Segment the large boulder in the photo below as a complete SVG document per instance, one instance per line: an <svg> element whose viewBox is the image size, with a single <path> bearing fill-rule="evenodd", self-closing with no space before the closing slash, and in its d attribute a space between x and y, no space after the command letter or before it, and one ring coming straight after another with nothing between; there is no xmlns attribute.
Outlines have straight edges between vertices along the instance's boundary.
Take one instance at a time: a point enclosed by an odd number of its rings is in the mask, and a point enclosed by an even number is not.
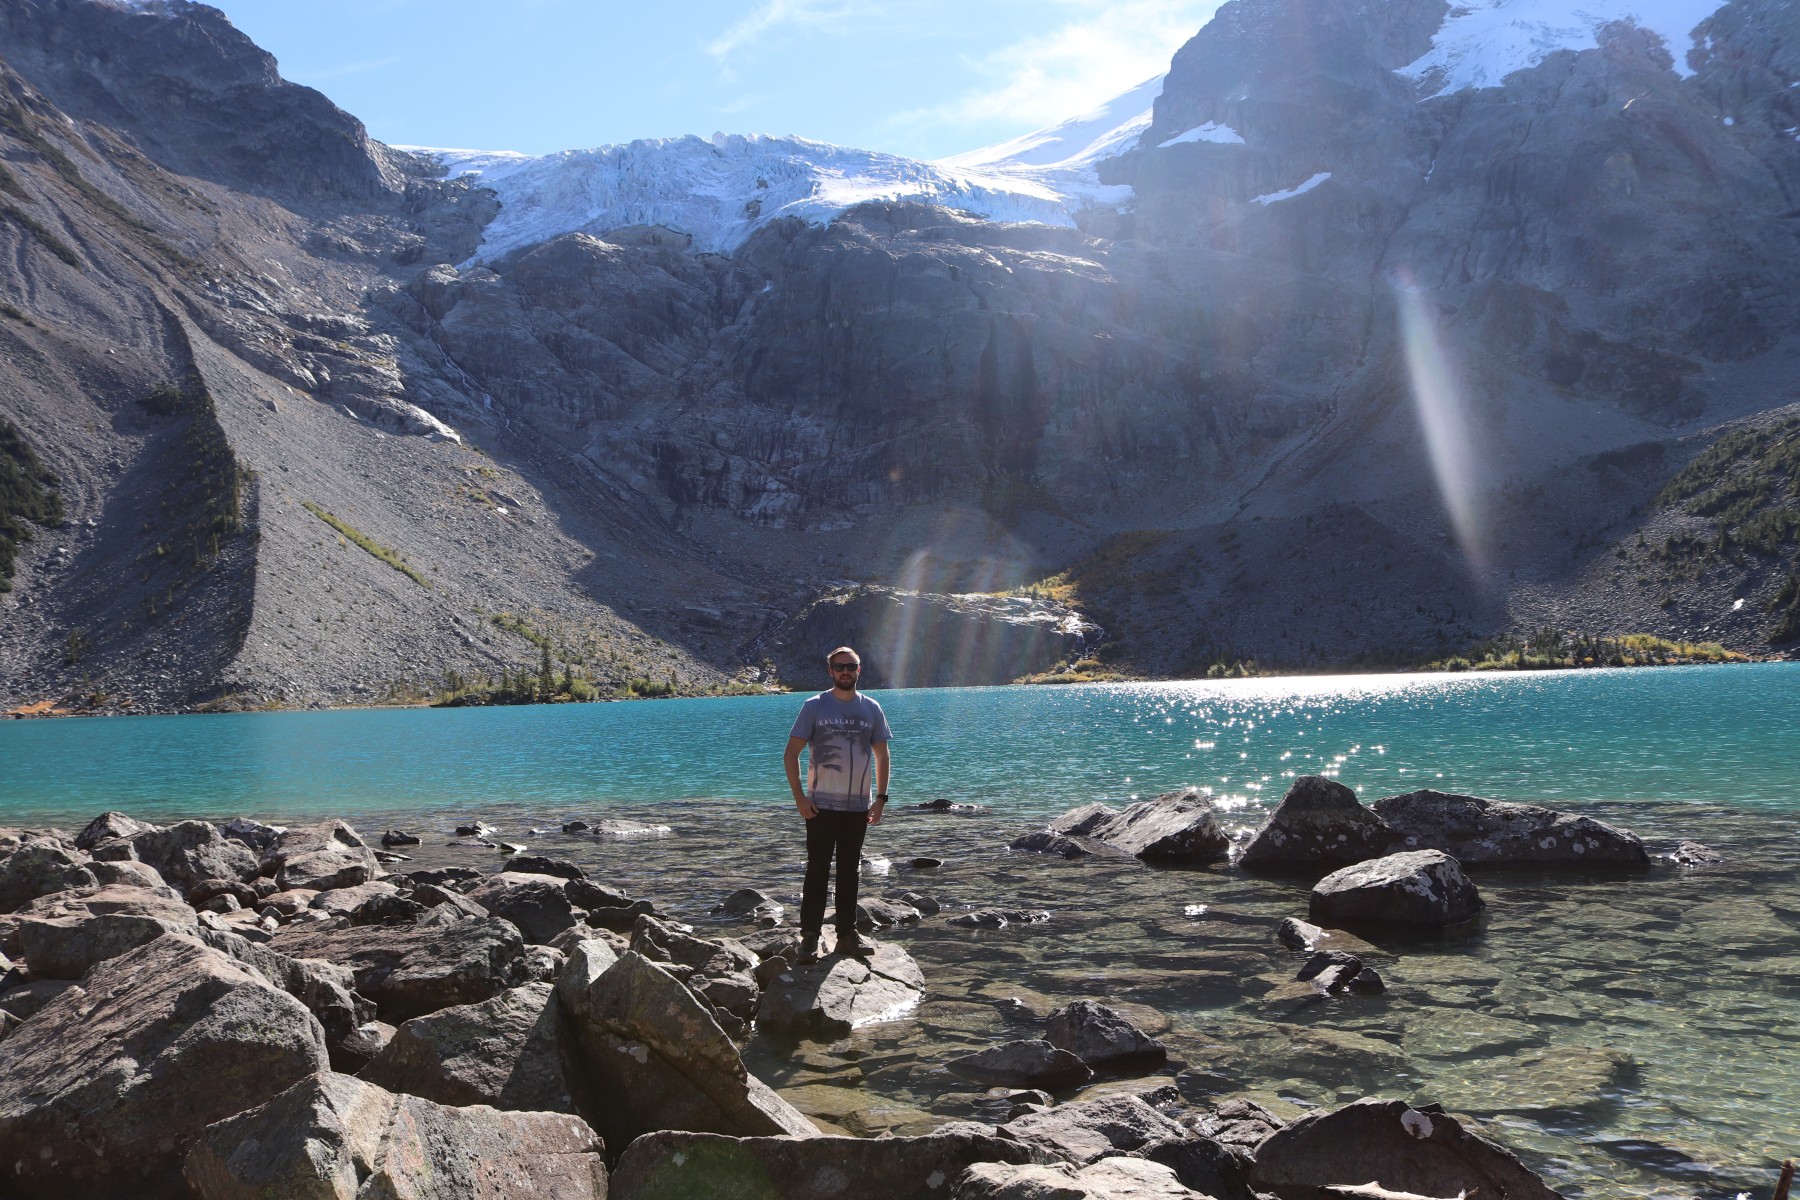
<svg viewBox="0 0 1800 1200"><path fill-rule="evenodd" d="M302 924L287 926L275 935L270 947L291 957L322 959L351 967L358 992L374 1001L383 1020L396 1024L446 1007L482 1001L524 981L523 940L515 926L503 920L483 917L445 925L379 926L321 929Z"/></svg>
<svg viewBox="0 0 1800 1200"><path fill-rule="evenodd" d="M74 838L73 846L84 851L90 851L99 843L116 839L128 839L137 834L157 828L151 824L139 821L121 812L108 811L88 823Z"/></svg>
<svg viewBox="0 0 1800 1200"><path fill-rule="evenodd" d="M948 1060L944 1065L950 1072L984 1085L1055 1089L1074 1086L1088 1081L1094 1073L1077 1056L1042 1039L1029 1039L1005 1042L982 1051Z"/></svg>
<svg viewBox="0 0 1800 1200"><path fill-rule="evenodd" d="M627 1145L639 1135L664 1128L738 1136L816 1136L818 1131L806 1118L747 1071L735 1045L721 1028L709 1007L668 970L629 950L582 988L573 985L558 988L571 1031L576 1062L572 1077L582 1080L586 1089L575 1097L581 1110L612 1145ZM587 964L573 959L564 972L587 970Z"/></svg>
<svg viewBox="0 0 1800 1200"><path fill-rule="evenodd" d="M14 912L41 896L72 889L97 886L98 880L91 868L88 854L57 841L46 839L27 843L0 859L0 912Z"/></svg>
<svg viewBox="0 0 1800 1200"><path fill-rule="evenodd" d="M715 1009L723 1027L734 1034L745 1030L756 1012L761 990L755 974L758 957L737 939L705 939L688 934L646 913L637 917L629 948L653 962L660 963Z"/></svg>
<svg viewBox="0 0 1800 1200"><path fill-rule="evenodd" d="M1397 839L1393 831L1375 814L1360 804L1351 788L1321 775L1298 776L1274 811L1248 842L1238 863L1247 868L1302 870L1356 863L1388 853Z"/></svg>
<svg viewBox="0 0 1800 1200"><path fill-rule="evenodd" d="M144 888L114 885L53 894L33 902L18 920L16 938L19 950L36 978L79 979L96 963L117 956L162 936L166 932L197 932L196 912L166 888L163 895Z"/></svg>
<svg viewBox="0 0 1800 1200"><path fill-rule="evenodd" d="M1158 1064L1166 1059L1165 1047L1138 1028L1119 1011L1097 1002L1082 999L1054 1011L1046 1018L1046 1040L1052 1045L1075 1054L1090 1066L1112 1065L1129 1063L1147 1066Z"/></svg>
<svg viewBox="0 0 1800 1200"><path fill-rule="evenodd" d="M130 836L131 857L153 868L172 886L185 895L203 881L218 879L246 880L256 876L259 868L258 857L241 843L225 837L218 828L207 822L191 820L164 827L149 827Z"/></svg>
<svg viewBox="0 0 1800 1200"><path fill-rule="evenodd" d="M186 936L167 936L96 965L82 984L67 988L0 1044L0 1151L8 1197L106 1200L127 1195L148 1200L186 1196L179 1169L188 1148L209 1123L261 1103L328 1065L323 1030L301 1003L222 953Z"/></svg>
<svg viewBox="0 0 1800 1200"><path fill-rule="evenodd" d="M999 1127L1000 1136L1040 1148L1055 1157L1076 1164L1091 1163L1111 1154L1135 1152L1146 1146L1162 1140L1189 1136L1189 1131L1135 1095L1116 1094L1039 1109L1024 1114Z"/></svg>
<svg viewBox="0 0 1800 1200"><path fill-rule="evenodd" d="M961 1132L915 1137L730 1138L714 1134L664 1131L647 1134L632 1143L620 1159L611 1181L611 1200L670 1200L677 1197L765 1197L783 1200L840 1200L849 1196L883 1200L945 1200L949 1183L968 1167L979 1162L1024 1163L1032 1158L1027 1148L997 1137Z"/></svg>
<svg viewBox="0 0 1800 1200"><path fill-rule="evenodd" d="M1435 849L1449 854L1465 866L1529 865L1646 867L1650 860L1642 839L1630 832L1593 819L1529 804L1497 801L1427 789L1379 799L1370 807L1411 849Z"/></svg>
<svg viewBox="0 0 1800 1200"><path fill-rule="evenodd" d="M274 878L279 888L285 890L304 888L321 891L358 885L380 877L381 870L373 852L350 826L340 820L287 830L279 835L264 854L261 864L261 872Z"/></svg>
<svg viewBox="0 0 1800 1200"><path fill-rule="evenodd" d="M263 1105L209 1126L186 1158L185 1177L196 1200L378 1200L605 1200L608 1191L603 1142L580 1118L558 1113L500 1111L486 1106L448 1107L414 1096L398 1095L348 1075L325 1073L303 1080Z"/></svg>
<svg viewBox="0 0 1800 1200"><path fill-rule="evenodd" d="M1334 923L1393 924L1444 926L1470 919L1482 909L1483 901L1454 858L1434 849L1393 854L1340 869L1320 880L1311 892L1311 916Z"/></svg>
<svg viewBox="0 0 1800 1200"><path fill-rule="evenodd" d="M361 1062L354 1049L345 1050L356 1039L359 1029L374 1018L375 1004L356 992L353 972L348 967L320 959L291 957L232 932L202 928L195 935L207 945L227 955L264 978L267 982L301 1001L325 1030L327 1048L334 1068L351 1061Z"/></svg>
<svg viewBox="0 0 1800 1200"><path fill-rule="evenodd" d="M577 924L579 919L565 891L567 880L555 876L515 872L508 870L486 878L466 893L467 899L481 905L495 916L509 920L518 927L527 941L536 944L548 944L559 934Z"/></svg>
<svg viewBox="0 0 1800 1200"><path fill-rule="evenodd" d="M1092 839L1144 860L1194 862L1220 860L1229 856L1230 842L1208 798L1197 788L1189 787L1117 810L1101 804L1091 804L1068 812L1051 823L1048 831L1065 839ZM1058 841L1041 846L1021 846L1015 842L1015 848L1028 848L1070 856Z"/></svg>
<svg viewBox="0 0 1800 1200"><path fill-rule="evenodd" d="M530 983L475 1004L451 1007L407 1021L358 1075L368 1083L449 1105L483 1104L507 1110L572 1112L576 1111L564 1078L558 1043L559 1010L550 983Z"/></svg>
<svg viewBox="0 0 1800 1200"><path fill-rule="evenodd" d="M1336 1200L1342 1193L1327 1189L1375 1183L1391 1192L1437 1197L1465 1195L1523 1200L1560 1200L1559 1196L1505 1148L1466 1129L1436 1105L1414 1110L1402 1101L1369 1098L1331 1112L1312 1112L1273 1134L1257 1148L1251 1182L1255 1191L1288 1200Z"/></svg>
<svg viewBox="0 0 1800 1200"><path fill-rule="evenodd" d="M1068 1166L976 1164L956 1180L950 1200L1212 1200L1182 1185L1171 1167L1139 1158L1108 1158L1078 1170Z"/></svg>
<svg viewBox="0 0 1800 1200"><path fill-rule="evenodd" d="M834 955L809 965L788 966L765 976L765 988L755 1014L758 1026L768 1031L836 1037L867 1024L896 1019L916 1008L924 993L924 977L916 962L898 946L879 942L867 958Z"/></svg>

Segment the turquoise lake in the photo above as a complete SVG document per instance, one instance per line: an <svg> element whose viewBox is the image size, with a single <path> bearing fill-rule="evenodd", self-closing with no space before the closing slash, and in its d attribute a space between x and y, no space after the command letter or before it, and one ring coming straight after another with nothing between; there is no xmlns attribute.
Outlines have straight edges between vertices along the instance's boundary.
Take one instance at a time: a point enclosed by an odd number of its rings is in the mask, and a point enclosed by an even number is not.
<svg viewBox="0 0 1800 1200"><path fill-rule="evenodd" d="M1244 1095L1289 1116L1375 1094L1443 1104L1517 1152L1567 1198L1723 1199L1768 1193L1781 1158L1800 1152L1800 709L1800 663L1533 674L1381 676L877 693L895 730L894 810L869 839L868 893L926 892L948 913L984 906L1046 910L1048 921L998 930L961 930L936 919L880 931L919 960L928 990L917 1010L824 1045L753 1037L743 1052L753 1072L800 1103L820 1087L868 1101L845 1119L862 1132L920 1132L944 1120L999 1117L941 1065L951 1056L1040 1032L1048 1007L1085 997L1124 1007L1168 1045L1172 1061L1159 1077L1199 1105ZM451 835L456 823L477 817L716 938L748 931L712 908L737 887L759 887L795 912L803 849L779 760L800 695L495 709L345 711L0 722L0 824L75 827L108 808L152 820L344 816L370 837L391 826L419 833L413 864L501 869L501 856ZM1424 787L1547 804L1635 829L1659 857L1645 873L1472 872L1488 908L1478 919L1438 934L1367 930L1358 953L1388 981L1382 996L1321 998L1293 981L1303 956L1275 940L1276 924L1307 912L1309 880L1252 876L1227 864L1156 869L1126 858L1071 862L1007 850L1009 840L1078 803L1143 799L1188 783L1211 789L1229 830L1247 832L1303 773L1333 774L1367 800ZM669 837L621 842L561 833L563 820L611 815L668 825ZM1716 848L1723 862L1688 870L1664 855L1682 837ZM904 806L942 796L983 806L967 817L910 812ZM918 855L944 860L937 869L908 870Z"/></svg>
<svg viewBox="0 0 1800 1200"><path fill-rule="evenodd" d="M1800 665L1786 663L1538 674L1374 676L1059 687L949 689L878 693L895 730L895 803L945 796L1031 817L1093 800L1123 801L1191 783L1211 787L1224 805L1256 808L1278 799L1293 774L1331 772L1366 798L1428 786L1501 798L1552 802L1642 800L1715 802L1753 811L1800 811ZM0 816L69 822L114 807L144 817L255 815L270 819L316 814L526 807L535 810L706 799L786 804L779 758L799 697L774 696L491 709L389 709L0 722Z"/></svg>

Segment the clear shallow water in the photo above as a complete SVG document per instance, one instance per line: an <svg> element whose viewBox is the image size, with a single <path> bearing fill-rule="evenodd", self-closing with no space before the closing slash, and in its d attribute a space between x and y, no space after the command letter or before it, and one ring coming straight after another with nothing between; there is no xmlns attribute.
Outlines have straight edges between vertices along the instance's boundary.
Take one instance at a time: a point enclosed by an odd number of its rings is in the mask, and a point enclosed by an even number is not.
<svg viewBox="0 0 1800 1200"><path fill-rule="evenodd" d="M917 1014L828 1045L752 1042L752 1068L779 1088L845 1087L868 1103L849 1123L866 1131L983 1112L942 1060L1008 1037L1035 1036L1044 1007L1084 997L1140 1006L1143 1020L1166 1023L1178 1084L1195 1101L1246 1093L1295 1111L1377 1093L1442 1104L1473 1116L1572 1197L1719 1197L1768 1192L1776 1162L1800 1146L1800 1024L1800 666L1779 665L1494 677L1374 677L1058 689L977 689L882 694L896 730L896 804L944 795L988 805L973 817L896 812L870 837L872 853L945 858L943 869L870 879L870 892L917 887L947 907L1045 907L1048 924L988 933L958 932L938 922L883 933L919 958L931 992ZM480 814L535 850L567 858L714 935L736 931L707 910L737 886L757 886L796 906L801 846L777 760L798 696L509 710L350 712L0 723L0 824L47 820L70 827L109 807L147 817L342 814L368 832L399 824L425 835L419 862L499 866L492 854L450 844L453 824ZM1309 1001L1286 988L1303 957L1274 942L1274 924L1307 908L1304 881L1257 879L1224 867L1163 871L1132 863L1070 863L1005 852L1006 842L1047 815L1093 799L1123 801L1189 782L1213 786L1234 826L1253 826L1295 773L1331 770L1367 799L1424 785L1555 804L1633 828L1658 844L1690 836L1725 851L1724 866L1623 876L1477 875L1489 913L1442 938L1373 937L1367 956L1391 984L1385 997ZM659 842L605 843L545 832L573 816L628 816L670 824L675 835Z"/></svg>

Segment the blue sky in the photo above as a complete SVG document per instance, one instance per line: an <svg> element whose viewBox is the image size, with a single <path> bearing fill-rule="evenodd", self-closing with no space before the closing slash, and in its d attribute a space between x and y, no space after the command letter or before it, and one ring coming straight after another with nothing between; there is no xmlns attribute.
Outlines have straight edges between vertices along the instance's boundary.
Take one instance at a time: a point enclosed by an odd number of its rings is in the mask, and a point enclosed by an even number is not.
<svg viewBox="0 0 1800 1200"><path fill-rule="evenodd" d="M388 143L544 152L653 137L724 132L789 134L931 159L986 145L1068 118L1166 69L1171 54L1208 20L1220 0L680 0L658 4L579 0L208 0L279 60L284 77L318 88Z"/></svg>

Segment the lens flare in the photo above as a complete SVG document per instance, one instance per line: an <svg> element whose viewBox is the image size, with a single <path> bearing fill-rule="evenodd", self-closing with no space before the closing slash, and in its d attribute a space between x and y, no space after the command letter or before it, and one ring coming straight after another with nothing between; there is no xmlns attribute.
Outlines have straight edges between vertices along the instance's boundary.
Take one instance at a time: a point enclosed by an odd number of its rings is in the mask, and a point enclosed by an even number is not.
<svg viewBox="0 0 1800 1200"><path fill-rule="evenodd" d="M1489 557L1479 509L1478 464L1473 449L1464 394L1433 316L1429 298L1406 270L1400 268L1393 277L1406 363L1415 409L1443 504L1458 544L1468 562L1478 571L1485 571Z"/></svg>

